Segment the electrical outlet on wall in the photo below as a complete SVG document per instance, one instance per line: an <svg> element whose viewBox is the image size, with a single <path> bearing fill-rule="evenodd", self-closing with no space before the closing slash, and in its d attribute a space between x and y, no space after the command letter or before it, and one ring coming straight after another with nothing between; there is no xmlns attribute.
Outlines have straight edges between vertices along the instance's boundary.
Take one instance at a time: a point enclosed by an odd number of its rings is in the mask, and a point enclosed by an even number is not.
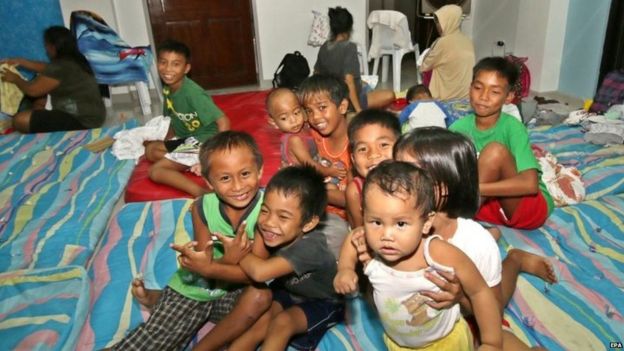
<svg viewBox="0 0 624 351"><path fill-rule="evenodd" d="M492 56L505 56L506 50L505 42L502 38L498 40L494 41L492 49Z"/></svg>

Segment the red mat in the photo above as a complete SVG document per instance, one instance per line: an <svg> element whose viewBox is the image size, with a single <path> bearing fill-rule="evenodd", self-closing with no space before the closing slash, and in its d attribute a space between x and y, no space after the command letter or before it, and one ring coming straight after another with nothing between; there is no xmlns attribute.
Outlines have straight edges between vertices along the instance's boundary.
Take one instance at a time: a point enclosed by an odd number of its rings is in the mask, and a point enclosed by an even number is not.
<svg viewBox="0 0 624 351"><path fill-rule="evenodd" d="M280 134L278 130L273 128L268 125L265 107L265 101L268 91L257 91L213 96L213 100L230 119L232 130L245 131L252 135L258 144L263 155L264 161L264 172L260 184L264 187L275 172L280 168ZM125 202L133 202L152 201L184 197L190 199L191 195L168 186L152 182L148 176L149 161L141 160L133 172L126 189ZM187 176L192 181L203 181L202 179L188 172Z"/></svg>

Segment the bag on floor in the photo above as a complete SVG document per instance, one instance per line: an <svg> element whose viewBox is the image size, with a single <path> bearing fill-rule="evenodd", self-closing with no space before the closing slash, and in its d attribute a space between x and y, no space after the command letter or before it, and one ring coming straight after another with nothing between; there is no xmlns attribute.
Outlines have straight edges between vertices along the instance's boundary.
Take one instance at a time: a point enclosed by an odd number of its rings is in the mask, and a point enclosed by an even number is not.
<svg viewBox="0 0 624 351"><path fill-rule="evenodd" d="M279 65L274 74L273 87L284 87L292 89L297 89L301 83L310 75L310 69L307 60L299 51L294 51L296 52L286 54Z"/></svg>

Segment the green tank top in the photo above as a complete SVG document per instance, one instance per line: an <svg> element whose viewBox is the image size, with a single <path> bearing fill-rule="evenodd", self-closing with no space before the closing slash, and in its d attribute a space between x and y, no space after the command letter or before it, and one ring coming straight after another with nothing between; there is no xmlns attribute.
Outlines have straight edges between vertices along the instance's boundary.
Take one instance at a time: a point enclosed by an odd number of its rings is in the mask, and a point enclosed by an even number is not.
<svg viewBox="0 0 624 351"><path fill-rule="evenodd" d="M240 286L239 284L231 283L223 281L211 279L207 279L198 274L187 271L186 269L180 268L175 273L169 283L169 287L184 296L197 301L208 301L219 299L229 291ZM207 222L208 229L212 233L217 232L229 237L235 237L235 232L230 223L221 215L219 198L213 193L202 196L201 209ZM259 191L256 199L252 200L253 206L240 220L246 220L246 226L245 230L248 238L254 239L254 231L262 202L263 192ZM220 259L223 255L223 246L217 242L213 246L213 259Z"/></svg>

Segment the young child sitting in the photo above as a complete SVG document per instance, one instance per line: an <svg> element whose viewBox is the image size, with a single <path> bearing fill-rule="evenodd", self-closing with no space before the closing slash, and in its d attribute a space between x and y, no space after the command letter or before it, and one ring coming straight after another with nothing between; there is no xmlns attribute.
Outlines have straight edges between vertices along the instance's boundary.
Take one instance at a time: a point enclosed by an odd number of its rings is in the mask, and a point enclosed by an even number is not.
<svg viewBox="0 0 624 351"><path fill-rule="evenodd" d="M178 257L181 267L174 275L163 292L145 289L142 280L133 281L132 292L139 302L153 309L148 320L133 330L113 348L119 350L137 349L162 350L178 350L184 348L191 338L207 320L217 321L229 312L242 291L242 283L248 282L248 278L236 263L239 258L231 256L232 238L236 232L238 237L246 235L252 239L262 200L262 193L259 189L263 160L258 148L252 137L245 133L228 131L217 134L203 143L200 152L202 175L214 191L196 200L191 210L194 232L194 241L183 245L173 245L174 249L182 254ZM240 334L249 326L241 322L228 326L227 331ZM254 246L254 253L262 257L269 256L263 246ZM248 296L251 301L266 299L266 295ZM265 310L260 309L254 312L257 319ZM216 236L219 241L213 242L211 236ZM257 304L251 304L249 308L254 309Z"/></svg>
<svg viewBox="0 0 624 351"><path fill-rule="evenodd" d="M363 225L361 203L362 191L364 180L369 171L385 160L392 159L392 152L394 144L401 134L400 126L396 117L390 112L372 109L359 112L350 122L348 128L348 135L354 171L353 180L347 185L346 192L347 211L350 227L355 228Z"/></svg>
<svg viewBox="0 0 624 351"><path fill-rule="evenodd" d="M284 167L294 165L308 164L313 166L322 174L327 177L345 178L346 174L346 170L331 167L327 167L317 162L318 156L318 152L306 121L305 113L297 97L293 91L287 88L277 88L270 92L266 101L266 107L269 114L269 124L279 129L284 133L281 138L281 166Z"/></svg>
<svg viewBox="0 0 624 351"><path fill-rule="evenodd" d="M230 345L230 350L255 350L258 344L262 343L262 350L285 350L289 345L299 350L313 350L328 329L344 318L344 306L342 300L335 292L332 286L332 281L336 271L336 262L327 245L325 236L322 231L314 230L324 214L327 201L323 176L310 166L291 166L281 170L272 178L267 186L258 221L258 234L253 245L264 244L271 253L269 258L260 257L252 253L243 257L239 263L244 272L254 281L261 283L271 281L269 286L273 294L273 302L269 310L247 331Z"/></svg>
<svg viewBox="0 0 624 351"><path fill-rule="evenodd" d="M413 86L408 89L405 97L408 103L410 104L416 101L429 100L433 100L430 90L426 86L422 84L418 84Z"/></svg>
<svg viewBox="0 0 624 351"><path fill-rule="evenodd" d="M312 135L318 150L320 161L324 166L345 170L347 176L342 178L334 177L329 182L335 185L338 189L328 189L328 197L327 220L322 224L327 228L322 230L327 234L330 248L337 258L344 238L349 230L346 220L346 205L345 190L351 179L351 161L348 148L349 142L347 135L347 126L346 115L349 103L348 98L348 89L344 81L329 75L313 75L302 82L298 93L307 114L312 129Z"/></svg>
<svg viewBox="0 0 624 351"><path fill-rule="evenodd" d="M439 191L432 231L464 252L473 262L500 303L501 312L505 307L514 293L519 273L524 272L537 276L548 283L556 283L556 277L551 263L544 257L517 249L510 249L502 265L498 247L492 235L479 224L471 219L478 209L478 183L476 151L472 142L463 135L441 128L430 127L417 129L400 137L394 148L395 160L408 162L421 167L428 172L437 188L444 190ZM458 301L462 307L462 313L466 316L471 316L472 308L455 277L440 272L444 280L426 272L426 277L443 290L437 293L422 292L422 294L433 299L432 308L446 308ZM529 349L511 331L503 330L503 350L518 350Z"/></svg>
<svg viewBox="0 0 624 351"><path fill-rule="evenodd" d="M474 142L479 156L478 168L479 180L479 189L483 202L475 218L479 220L521 229L533 229L541 227L555 206L545 185L541 179L541 169L531 149L528 132L525 126L515 118L501 111L504 104L512 101L514 96L512 88L518 77L517 68L503 57L488 57L479 61L473 70L473 80L470 87L470 101L475 113L454 122L449 129L466 135Z"/></svg>
<svg viewBox="0 0 624 351"><path fill-rule="evenodd" d="M374 299L385 331L384 340L389 350L399 350L413 348L439 350L472 350L472 338L467 325L461 316L459 303L447 309L437 310L427 305L423 292L439 289L425 277L425 273L456 277L471 303L480 331L482 346L499 350L502 344L501 315L494 293L490 290L472 261L456 247L441 239L439 235L428 235L434 220L435 198L434 184L424 171L408 163L392 161L385 161L369 172L364 186L363 197L364 226L366 242L375 255L372 259L365 260L365 271L374 289ZM336 284L338 292L343 292L341 286ZM355 257L340 257L353 261Z"/></svg>
<svg viewBox="0 0 624 351"><path fill-rule="evenodd" d="M148 142L146 146L146 159L156 163L149 169L149 178L155 182L165 184L184 191L194 196L199 196L207 190L185 177L181 172L188 171L191 164L183 164L181 160L165 158L165 154L173 152L176 148L185 143L201 143L221 131L229 130L230 126L229 119L224 114L214 103L212 99L205 90L185 75L191 70L190 57L190 50L184 43L170 40L162 43L157 49L157 67L160 77L164 84L163 91L164 98L163 115L171 117L170 128L165 141L158 141Z"/></svg>

